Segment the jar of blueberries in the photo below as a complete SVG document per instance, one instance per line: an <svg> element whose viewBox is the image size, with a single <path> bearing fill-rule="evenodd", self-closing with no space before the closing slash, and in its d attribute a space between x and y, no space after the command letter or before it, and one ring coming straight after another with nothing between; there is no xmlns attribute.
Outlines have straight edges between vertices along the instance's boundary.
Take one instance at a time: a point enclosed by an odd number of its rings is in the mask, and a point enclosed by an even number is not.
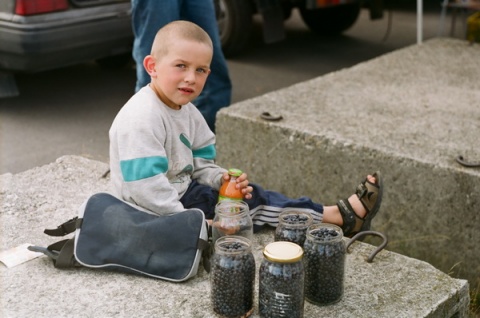
<svg viewBox="0 0 480 318"><path fill-rule="evenodd" d="M313 219L310 213L302 211L284 211L278 216L279 223L275 231L275 241L287 241L295 243L303 247L304 242L306 238L306 233L309 226L313 224Z"/></svg>
<svg viewBox="0 0 480 318"><path fill-rule="evenodd" d="M283 241L269 243L263 250L264 258L260 266L259 275L259 311L260 317L269 318L283 318L281 317L296 318L303 317L304 309L304 269L302 260L303 252L302 248L295 243Z"/></svg>
<svg viewBox="0 0 480 318"><path fill-rule="evenodd" d="M310 302L319 305L327 305L335 303L339 301L343 295L344 287L344 278L346 255L346 249L341 228L332 224L320 223L309 227L306 240L304 244L305 287L305 297Z"/></svg>
<svg viewBox="0 0 480 318"><path fill-rule="evenodd" d="M215 243L215 247L211 262L210 283L211 281L211 298L214 312L223 317L233 318L234 317L247 317L251 315L253 311L255 272L256 269L254 257L251 249L251 241L244 237L236 236L225 236L218 239Z"/></svg>

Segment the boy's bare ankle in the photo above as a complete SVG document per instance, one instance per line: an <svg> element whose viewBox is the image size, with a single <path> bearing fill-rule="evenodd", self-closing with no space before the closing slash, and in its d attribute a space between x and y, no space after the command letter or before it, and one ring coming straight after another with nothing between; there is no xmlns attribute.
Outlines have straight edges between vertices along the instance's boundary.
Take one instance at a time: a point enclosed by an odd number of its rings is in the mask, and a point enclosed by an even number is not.
<svg viewBox="0 0 480 318"><path fill-rule="evenodd" d="M367 212L357 196L358 195L352 194L348 199L348 200L358 217L363 218L364 218Z"/></svg>

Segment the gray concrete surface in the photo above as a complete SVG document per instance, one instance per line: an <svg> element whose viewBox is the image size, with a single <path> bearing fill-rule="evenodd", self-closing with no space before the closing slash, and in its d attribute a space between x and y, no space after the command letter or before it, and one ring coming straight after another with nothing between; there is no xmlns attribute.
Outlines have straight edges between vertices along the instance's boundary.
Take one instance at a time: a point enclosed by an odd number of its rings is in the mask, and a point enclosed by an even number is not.
<svg viewBox="0 0 480 318"><path fill-rule="evenodd" d="M373 229L386 233L391 239L390 247L393 251L429 262L446 273L469 280L472 286L478 286L480 279L480 254L477 249L480 238L480 168L464 168L454 160L459 154L472 161L480 161L480 45L469 46L466 41L446 38L436 38L419 45L410 46L343 70L335 72L239 103L221 111L217 118L217 139L218 163L223 166L240 168L248 173L250 180L292 196L309 196L328 205L352 194L356 185L369 173L379 169L384 176L385 188L383 207L373 222ZM259 118L262 111L284 116L282 121L268 122Z"/></svg>
<svg viewBox="0 0 480 318"><path fill-rule="evenodd" d="M1 284L0 301L0 316L6 318L51 317L215 317L210 302L209 276L202 268L196 277L184 283L174 283L126 274L82 268L67 270L56 270L48 257L43 256L11 268L0 265ZM452 278L427 263L386 250L379 253L371 264L364 260L374 250L374 246L363 243L353 243L347 256L344 297L338 304L320 307L305 302L305 317L467 317L469 298L467 281ZM1 251L26 243L45 246L60 239L49 237L42 232L46 228L52 228L76 215L76 210L92 193L108 191L108 180L101 177L108 167L105 163L76 156L64 156L52 163L16 174L0 174L0 205ZM255 236L254 247L257 269L257 281L255 289L255 311L253 317L258 317L258 267L262 259L261 252L264 246L273 240L273 231L267 230Z"/></svg>

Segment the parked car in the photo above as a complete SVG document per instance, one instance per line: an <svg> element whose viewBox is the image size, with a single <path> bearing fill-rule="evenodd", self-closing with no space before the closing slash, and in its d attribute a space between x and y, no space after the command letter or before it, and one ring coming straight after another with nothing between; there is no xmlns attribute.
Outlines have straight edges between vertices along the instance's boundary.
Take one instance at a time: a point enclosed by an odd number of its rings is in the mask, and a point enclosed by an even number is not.
<svg viewBox="0 0 480 318"><path fill-rule="evenodd" d="M0 97L7 78L12 81L8 76L18 72L34 72L47 70L92 60L96 60L99 64L109 67L122 66L130 61L133 38L131 22L131 5L130 0L0 0L0 73Z"/></svg>
<svg viewBox="0 0 480 318"><path fill-rule="evenodd" d="M130 62L133 37L131 22L131 0L0 0L0 97L14 96L18 94L13 75L18 72L35 72L58 68L95 59L100 65L107 67L118 67ZM267 44L284 39L284 20L289 18L293 9L298 8L305 24L314 32L329 35L341 33L351 27L357 20L362 4L367 1L370 5L372 19L382 17L381 7L383 0L214 0L223 51L228 58L243 51L248 44L253 24L253 15L258 14L262 15L264 40Z"/></svg>
<svg viewBox="0 0 480 318"><path fill-rule="evenodd" d="M218 21L223 52L228 57L233 56L243 51L247 45L252 29L254 15L259 13L262 17L264 39L267 44L284 39L284 20L289 18L293 9L298 8L304 22L311 31L323 35L335 35L347 30L356 22L362 6L369 6L371 19L379 19L383 17L382 6L382 0L265 0L215 0Z"/></svg>

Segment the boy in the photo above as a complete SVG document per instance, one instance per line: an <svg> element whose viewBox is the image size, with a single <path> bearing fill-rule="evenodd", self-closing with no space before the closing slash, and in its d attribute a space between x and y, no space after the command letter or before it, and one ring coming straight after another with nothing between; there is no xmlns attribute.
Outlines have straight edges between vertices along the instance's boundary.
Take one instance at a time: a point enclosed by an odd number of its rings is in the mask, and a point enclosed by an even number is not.
<svg viewBox="0 0 480 318"><path fill-rule="evenodd" d="M209 73L213 52L212 43L207 33L193 23L185 21L174 21L161 28L156 35L151 52L144 60L144 66L151 78L151 83L140 90L125 104L116 117L109 132L110 142L110 164L113 193L118 197L156 214L168 214L192 208L201 208L208 220L213 219L220 185L229 179L227 171L215 164L215 136L196 107L191 103L201 92ZM341 226L346 237L369 228L371 221L380 207L383 187L378 173L368 177L357 189L357 193L344 200L340 200L336 206L325 206L312 202L309 198L291 199L279 193L264 190L256 184L249 184L245 172L237 180L237 187L242 189L245 201L249 206L255 231L267 224L273 226L278 225L278 214L286 208L309 211L316 222L332 223Z"/></svg>

